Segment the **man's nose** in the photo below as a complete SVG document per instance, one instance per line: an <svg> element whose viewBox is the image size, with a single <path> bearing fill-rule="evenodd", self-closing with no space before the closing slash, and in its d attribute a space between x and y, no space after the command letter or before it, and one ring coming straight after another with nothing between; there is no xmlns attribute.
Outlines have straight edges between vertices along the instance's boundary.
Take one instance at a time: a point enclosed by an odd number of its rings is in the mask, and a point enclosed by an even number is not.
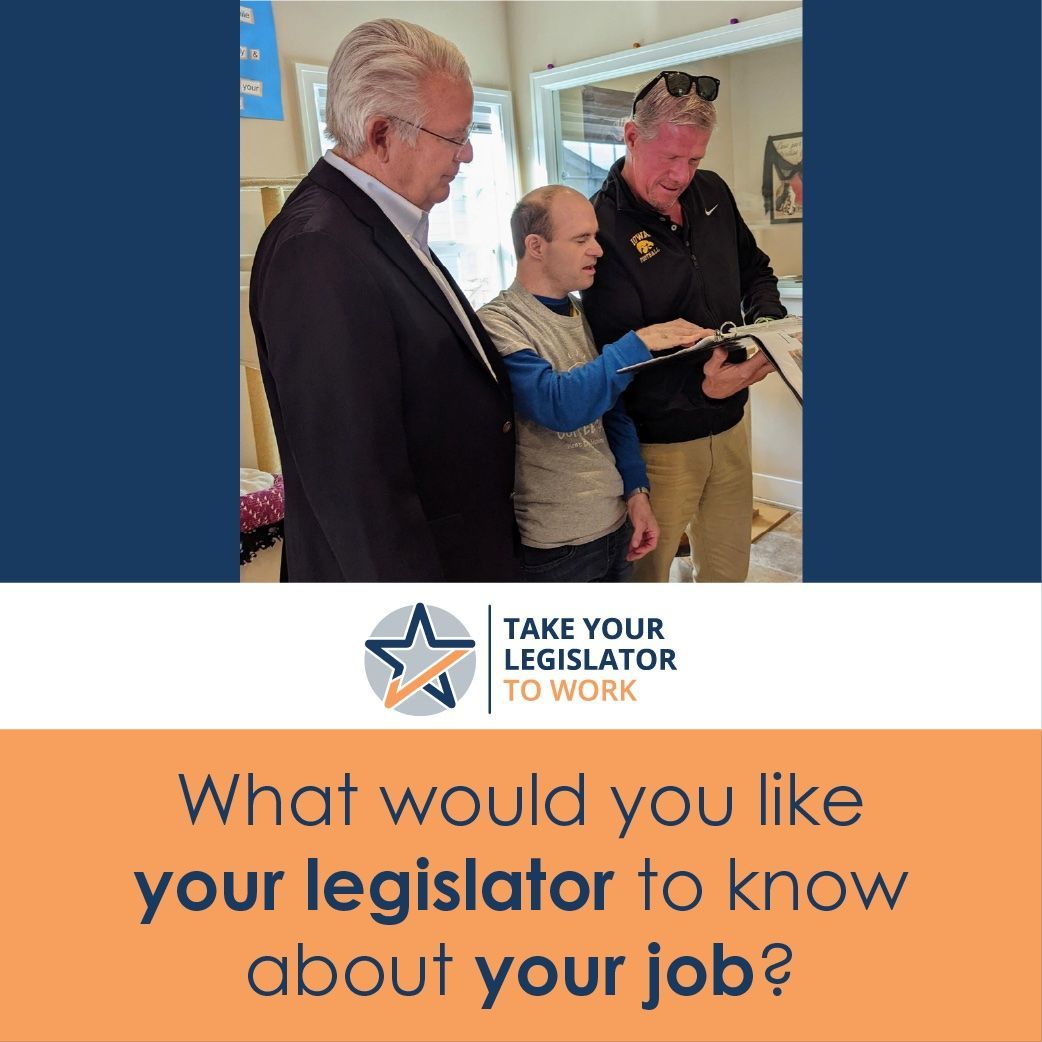
<svg viewBox="0 0 1042 1042"><path fill-rule="evenodd" d="M458 152L456 158L459 163L469 163L473 161L474 157L474 149L473 144L469 139L466 143Z"/></svg>
<svg viewBox="0 0 1042 1042"><path fill-rule="evenodd" d="M587 251L590 256L597 257L602 257L604 252L597 239L591 239L589 245L589 247Z"/></svg>

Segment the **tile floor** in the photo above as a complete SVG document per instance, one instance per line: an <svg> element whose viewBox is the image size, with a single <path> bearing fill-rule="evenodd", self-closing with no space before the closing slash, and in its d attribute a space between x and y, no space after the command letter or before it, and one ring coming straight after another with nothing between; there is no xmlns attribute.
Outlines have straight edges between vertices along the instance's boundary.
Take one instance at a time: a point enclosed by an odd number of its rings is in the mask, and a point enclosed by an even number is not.
<svg viewBox="0 0 1042 1042"><path fill-rule="evenodd" d="M752 543L750 568L747 582L802 582L802 511L795 511L784 521ZM692 582L692 575L690 560L678 558L673 563L670 575L670 582Z"/></svg>

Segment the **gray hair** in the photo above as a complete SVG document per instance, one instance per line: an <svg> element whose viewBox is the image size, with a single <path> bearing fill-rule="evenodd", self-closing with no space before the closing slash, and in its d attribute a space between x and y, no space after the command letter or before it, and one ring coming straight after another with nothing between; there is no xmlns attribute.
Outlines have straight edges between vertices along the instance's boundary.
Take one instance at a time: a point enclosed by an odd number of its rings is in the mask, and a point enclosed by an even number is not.
<svg viewBox="0 0 1042 1042"><path fill-rule="evenodd" d="M642 141L654 138L663 124L687 125L710 131L716 127L716 111L713 103L704 100L693 91L685 96L675 97L668 92L664 81L660 80L650 92L638 103L632 120Z"/></svg>
<svg viewBox="0 0 1042 1042"><path fill-rule="evenodd" d="M397 19L384 18L363 23L351 31L340 44L328 71L326 117L327 131L350 159L366 151L366 126L376 115L395 116L402 139L413 144L420 132L402 121L422 126L429 114L422 98L422 87L430 77L440 75L470 83L471 75L465 57L453 43L418 25Z"/></svg>
<svg viewBox="0 0 1042 1042"><path fill-rule="evenodd" d="M553 200L562 193L572 193L584 198L580 193L567 186L555 184L535 189L525 195L518 203L511 214L510 225L516 260L520 261L526 253L525 239L528 235L535 234L547 241L552 241L553 232L551 210Z"/></svg>

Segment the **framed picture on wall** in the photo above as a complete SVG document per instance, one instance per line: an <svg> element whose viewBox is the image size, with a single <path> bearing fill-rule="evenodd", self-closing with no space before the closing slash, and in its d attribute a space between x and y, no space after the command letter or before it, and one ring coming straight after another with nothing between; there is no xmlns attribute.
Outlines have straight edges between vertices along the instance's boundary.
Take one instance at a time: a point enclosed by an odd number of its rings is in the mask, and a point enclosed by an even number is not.
<svg viewBox="0 0 1042 1042"><path fill-rule="evenodd" d="M772 224L801 222L803 217L802 138L802 132L769 136L765 148L763 184L762 188L765 205Z"/></svg>

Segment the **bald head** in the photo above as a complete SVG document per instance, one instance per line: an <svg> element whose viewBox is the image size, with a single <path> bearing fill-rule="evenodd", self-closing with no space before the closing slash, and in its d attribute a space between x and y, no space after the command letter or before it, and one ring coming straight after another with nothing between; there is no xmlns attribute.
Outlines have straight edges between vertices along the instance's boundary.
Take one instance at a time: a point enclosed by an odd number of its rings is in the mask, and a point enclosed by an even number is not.
<svg viewBox="0 0 1042 1042"><path fill-rule="evenodd" d="M553 221L552 212L555 200L570 197L585 201L584 197L573 189L563 185L550 185L535 189L525 195L517 204L511 216L510 223L516 259L520 262L526 251L526 237L534 233L548 242L553 240Z"/></svg>
<svg viewBox="0 0 1042 1042"><path fill-rule="evenodd" d="M572 291L586 289L592 284L597 260L603 253L597 241L597 218L592 206L587 199L574 189L561 185L551 185L530 191L517 205L511 217L511 229L518 265L517 278L533 294L562 298Z"/></svg>

